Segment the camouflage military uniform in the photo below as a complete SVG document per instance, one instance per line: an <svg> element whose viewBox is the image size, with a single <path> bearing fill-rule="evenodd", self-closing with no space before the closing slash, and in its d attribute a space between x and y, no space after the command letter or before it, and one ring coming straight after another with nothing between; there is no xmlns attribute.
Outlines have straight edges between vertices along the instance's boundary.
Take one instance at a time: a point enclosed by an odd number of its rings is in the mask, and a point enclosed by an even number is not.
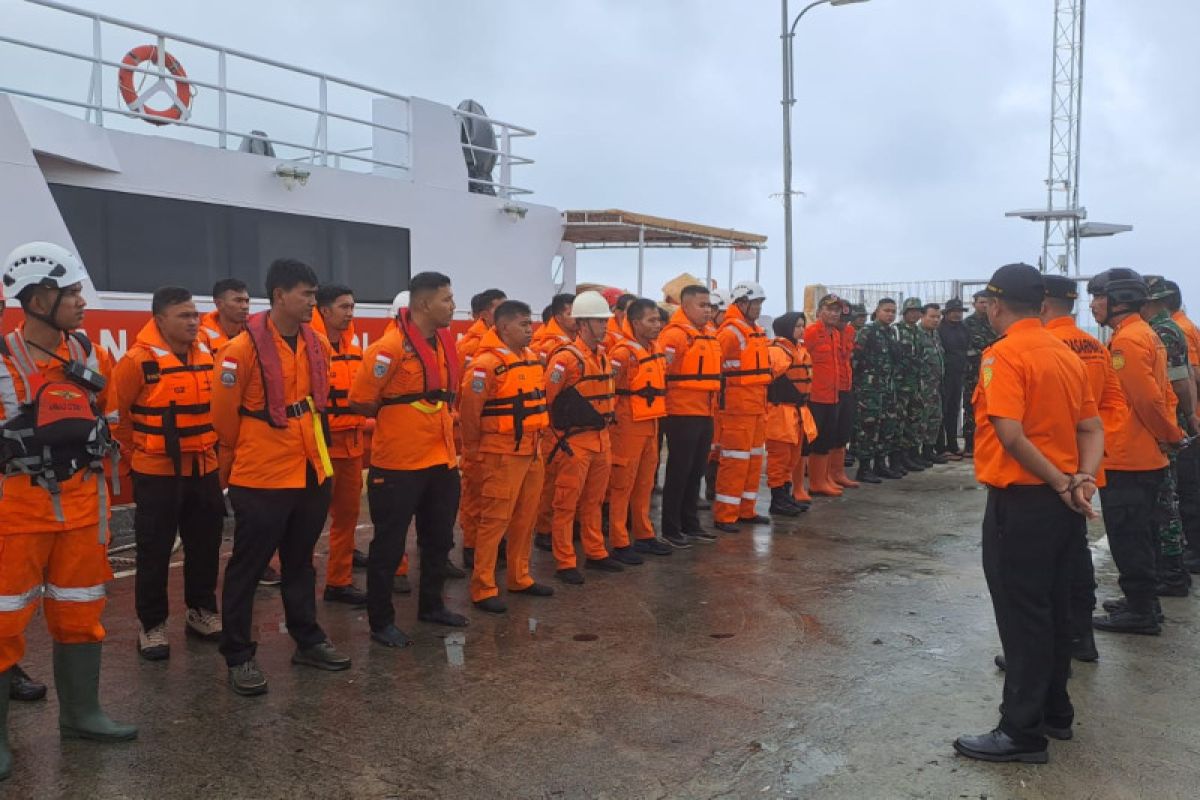
<svg viewBox="0 0 1200 800"><path fill-rule="evenodd" d="M886 326L875 320L860 328L856 336L853 357L853 385L857 408L856 421L851 444L851 453L861 461L884 457L899 448L896 441L899 416L897 411L895 374L898 344L893 326Z"/></svg>
<svg viewBox="0 0 1200 800"><path fill-rule="evenodd" d="M967 355L967 367L964 375L963 394L963 435L967 451L974 449L975 418L972 399L979 379L981 357L984 350L998 338L985 315L976 312L962 321L969 331L969 345Z"/></svg>
<svg viewBox="0 0 1200 800"><path fill-rule="evenodd" d="M897 357L894 374L897 396L898 425L897 432L897 450L908 450L922 445L924 414L922 384L922 354L919 327L916 323L908 323L901 319L894 324L897 336ZM920 299L910 298L904 301L904 310L921 309Z"/></svg>
<svg viewBox="0 0 1200 800"><path fill-rule="evenodd" d="M1173 452L1169 457L1171 466L1163 472L1163 480L1159 487L1155 512L1155 524L1159 537L1160 555L1169 558L1181 556L1183 551L1182 521L1179 513L1176 481L1177 475L1176 456ZM1165 310L1151 319L1149 323L1163 343L1167 353L1168 378L1174 381L1190 378L1190 371L1186 336ZM1181 406L1177 410L1178 425L1185 431L1190 427Z"/></svg>
<svg viewBox="0 0 1200 800"><path fill-rule="evenodd" d="M938 330L927 330L918 324L917 329L921 346L921 399L919 403L922 415L921 433L917 444L922 447L933 447L938 440L942 426L943 412L941 396L945 362L944 351Z"/></svg>

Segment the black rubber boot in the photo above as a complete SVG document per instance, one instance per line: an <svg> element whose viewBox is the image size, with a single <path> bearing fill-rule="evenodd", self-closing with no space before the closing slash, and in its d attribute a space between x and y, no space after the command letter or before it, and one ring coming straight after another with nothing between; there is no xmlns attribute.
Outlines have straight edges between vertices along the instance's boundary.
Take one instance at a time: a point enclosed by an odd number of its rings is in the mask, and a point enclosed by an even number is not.
<svg viewBox="0 0 1200 800"><path fill-rule="evenodd" d="M902 453L898 452L894 452L889 455L888 460L889 466L892 471L903 477L907 475L909 471Z"/></svg>
<svg viewBox="0 0 1200 800"><path fill-rule="evenodd" d="M785 493L785 487L776 487L771 489L772 500L770 505L769 512L772 516L776 515L790 517L794 517L798 516L800 512L795 505L790 502L790 493Z"/></svg>
<svg viewBox="0 0 1200 800"><path fill-rule="evenodd" d="M1071 645L1071 654L1074 659L1083 662L1095 662L1100 658L1097 650L1095 641L1094 630L1080 631L1078 636L1072 638Z"/></svg>
<svg viewBox="0 0 1200 800"><path fill-rule="evenodd" d="M1158 596L1179 597L1185 597L1189 595L1192 582L1191 575L1184 563L1182 556L1160 556L1158 566L1158 584L1156 592Z"/></svg>
<svg viewBox="0 0 1200 800"><path fill-rule="evenodd" d="M61 737L65 739L85 739L99 741L125 741L137 739L138 727L114 722L100 708L98 697L101 657L101 643L67 644L55 642L53 646L53 668L59 703L59 724Z"/></svg>
<svg viewBox="0 0 1200 800"><path fill-rule="evenodd" d="M909 472L920 472L926 469L924 462L920 461L915 458L911 449L910 450L902 451L900 455L904 466Z"/></svg>
<svg viewBox="0 0 1200 800"><path fill-rule="evenodd" d="M860 460L858 469L855 476L855 480L859 482L873 484L880 484L884 481L871 469L867 460Z"/></svg>
<svg viewBox="0 0 1200 800"><path fill-rule="evenodd" d="M890 468L885 458L881 456L874 459L874 473L881 478L889 480L898 479L903 477L900 473Z"/></svg>
<svg viewBox="0 0 1200 800"><path fill-rule="evenodd" d="M923 448L923 455L924 459L932 464L937 464L939 465L948 463L949 459L943 454L938 452L933 446L928 445Z"/></svg>
<svg viewBox="0 0 1200 800"><path fill-rule="evenodd" d="M811 503L798 500L794 497L793 490L793 482L786 482L783 487L785 493L788 501L798 512L807 512L811 507Z"/></svg>
<svg viewBox="0 0 1200 800"><path fill-rule="evenodd" d="M0 674L0 782L10 776L12 767L12 755L8 745L7 721L10 699L9 695L11 682L11 669Z"/></svg>
<svg viewBox="0 0 1200 800"><path fill-rule="evenodd" d="M930 459L926 458L922 451L921 447L915 447L910 449L910 457L913 462L919 464L926 469L931 468L935 463Z"/></svg>

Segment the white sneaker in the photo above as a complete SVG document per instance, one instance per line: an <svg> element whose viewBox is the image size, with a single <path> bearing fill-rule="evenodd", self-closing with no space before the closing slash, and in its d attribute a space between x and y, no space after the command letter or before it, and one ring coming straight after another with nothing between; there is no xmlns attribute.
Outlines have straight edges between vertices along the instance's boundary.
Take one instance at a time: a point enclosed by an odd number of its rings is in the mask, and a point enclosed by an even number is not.
<svg viewBox="0 0 1200 800"><path fill-rule="evenodd" d="M143 628L139 633L138 649L141 656L145 659L151 661L157 661L169 658L170 652L170 646L167 637L166 624L163 623L147 631Z"/></svg>
<svg viewBox="0 0 1200 800"><path fill-rule="evenodd" d="M205 609L187 609L185 620L187 633L202 639L211 640L219 638L222 632L222 621L218 613Z"/></svg>

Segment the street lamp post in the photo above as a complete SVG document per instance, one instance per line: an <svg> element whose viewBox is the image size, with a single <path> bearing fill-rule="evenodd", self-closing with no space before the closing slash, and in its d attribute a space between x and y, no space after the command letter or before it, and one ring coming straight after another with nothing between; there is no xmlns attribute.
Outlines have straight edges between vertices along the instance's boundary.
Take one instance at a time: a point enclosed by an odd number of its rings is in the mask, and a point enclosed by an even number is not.
<svg viewBox="0 0 1200 800"><path fill-rule="evenodd" d="M791 119L792 107L795 103L794 93L793 46L796 25L807 12L819 5L827 4L838 6L865 2L869 0L815 0L802 9L789 24L788 0L781 0L781 34L783 97L783 137L784 181L783 196L785 211L785 289L787 311L794 311L793 240L792 209L792 170Z"/></svg>

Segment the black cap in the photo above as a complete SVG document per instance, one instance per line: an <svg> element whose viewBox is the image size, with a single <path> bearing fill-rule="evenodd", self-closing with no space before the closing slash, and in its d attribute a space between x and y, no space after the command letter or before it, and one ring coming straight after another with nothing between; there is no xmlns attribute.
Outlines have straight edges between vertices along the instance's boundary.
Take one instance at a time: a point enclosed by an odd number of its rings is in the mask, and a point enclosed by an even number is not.
<svg viewBox="0 0 1200 800"><path fill-rule="evenodd" d="M943 309L948 312L955 311L960 311L964 310L964 306L962 300L956 297L948 300Z"/></svg>
<svg viewBox="0 0 1200 800"><path fill-rule="evenodd" d="M977 300L981 298L984 298L989 296L985 288L977 291L973 294L973 299Z"/></svg>
<svg viewBox="0 0 1200 800"><path fill-rule="evenodd" d="M1043 274L1033 266L1022 263L1004 265L994 273L984 291L985 296L1028 303L1039 303L1045 296L1045 284Z"/></svg>
<svg viewBox="0 0 1200 800"><path fill-rule="evenodd" d="M1045 297L1068 300L1076 300L1078 296L1078 285L1076 280L1065 276L1057 275L1047 275L1043 276L1045 286Z"/></svg>

